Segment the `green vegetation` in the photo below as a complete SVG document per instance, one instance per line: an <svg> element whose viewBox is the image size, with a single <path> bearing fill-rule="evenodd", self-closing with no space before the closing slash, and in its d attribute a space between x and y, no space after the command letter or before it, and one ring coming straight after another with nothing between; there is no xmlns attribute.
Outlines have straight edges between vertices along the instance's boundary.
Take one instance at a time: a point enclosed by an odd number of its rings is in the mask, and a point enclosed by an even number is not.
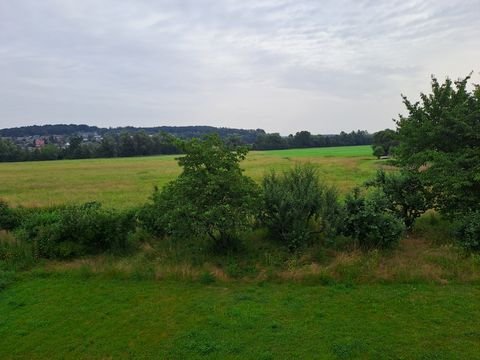
<svg viewBox="0 0 480 360"><path fill-rule="evenodd" d="M389 204L387 199L380 193L375 193L370 196L366 196L360 193L360 189L356 188L353 192L346 197L345 201L343 229L343 234L352 238L355 246L363 249L390 248L397 245L404 230L403 225L400 220L395 214L388 211Z"/></svg>
<svg viewBox="0 0 480 360"><path fill-rule="evenodd" d="M95 254L107 251L122 252L128 247L128 237L134 230L135 226L134 211L117 211L110 209L101 209L100 203L85 203L87 204L63 206L49 209L39 209L21 213L18 225L14 230L15 237L24 244L31 247L32 252L36 258L70 258L90 254Z"/></svg>
<svg viewBox="0 0 480 360"><path fill-rule="evenodd" d="M174 159L179 156L162 156L104 159L71 160L15 163L0 163L0 197L13 206L41 207L72 203L78 203L98 201L106 207L125 208L145 204L155 186L161 187L180 174L181 170ZM245 175L252 177L255 181L260 182L264 174L271 169L283 170L291 167L297 163L309 162L318 167L320 175L330 184L334 184L340 191L345 192L362 183L374 174L377 167L377 163L371 153L369 145L350 147L306 149L298 149L274 151L250 152L241 166L245 169Z"/></svg>
<svg viewBox="0 0 480 360"><path fill-rule="evenodd" d="M478 322L471 320L480 317L480 287L456 285L442 286L416 284L412 285L366 285L355 287L341 285L324 287L317 284L265 284L223 283L204 285L197 283L138 281L90 277L80 274L27 279L2 293L0 300L0 357L4 359L119 358L220 359L269 359L286 358L349 359L367 358L376 359L479 359L478 344L480 329Z"/></svg>
<svg viewBox="0 0 480 360"><path fill-rule="evenodd" d="M336 190L321 183L315 168L311 166L297 166L278 175L273 171L265 176L262 183L263 202L260 219L269 231L272 238L279 240L291 250L296 250L311 243L315 234L323 233L323 235L336 235L336 227L341 221L341 208L338 202Z"/></svg>
<svg viewBox="0 0 480 360"><path fill-rule="evenodd" d="M417 171L426 186L430 187L435 198L435 205L436 209L454 216L479 209L480 197L480 85L474 85L470 92L468 82L470 77L453 82L449 78L441 85L436 78L432 78L432 94L421 94L421 101L413 103L404 96L404 103L408 111L408 115L400 117L397 123L399 144L396 149L397 162L401 166L412 171Z"/></svg>
<svg viewBox="0 0 480 360"><path fill-rule="evenodd" d="M387 204L387 209L402 219L407 229L410 229L414 226L415 220L428 210L432 208L433 203L430 189L423 184L420 177L411 172L405 170L388 174L381 168L374 178L367 182L366 186L376 188L385 197Z"/></svg>
<svg viewBox="0 0 480 360"><path fill-rule="evenodd" d="M213 248L223 251L234 248L240 233L251 226L252 220L257 211L257 206L259 198L259 188L252 179L243 175L239 164L241 160L245 159L248 150L242 147L232 150L217 136L212 135L203 140L195 139L177 144L185 154L178 161L183 170L179 176L168 184L160 191L155 191L152 198L153 204L148 204L142 211L147 229L152 230L154 235L169 235L180 241L186 238L201 238L208 235L213 242Z"/></svg>

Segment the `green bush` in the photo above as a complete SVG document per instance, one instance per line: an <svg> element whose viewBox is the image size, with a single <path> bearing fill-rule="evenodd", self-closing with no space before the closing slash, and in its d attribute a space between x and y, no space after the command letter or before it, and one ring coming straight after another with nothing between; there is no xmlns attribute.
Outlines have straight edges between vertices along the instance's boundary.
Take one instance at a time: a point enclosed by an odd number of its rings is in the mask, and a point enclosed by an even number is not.
<svg viewBox="0 0 480 360"><path fill-rule="evenodd" d="M359 189L355 189L352 194L347 195L345 202L345 217L343 225L343 234L350 237L354 240L355 245L363 249L382 248L390 248L397 244L405 228L402 222L393 214L387 210L388 203L386 198L380 193L376 193L370 197L361 196Z"/></svg>
<svg viewBox="0 0 480 360"><path fill-rule="evenodd" d="M17 215L15 211L11 208L10 208L6 202L0 199L0 230L5 230L9 231L13 230L17 225L18 227L19 220Z"/></svg>
<svg viewBox="0 0 480 360"><path fill-rule="evenodd" d="M320 182L318 174L315 168L309 165L302 165L285 172L279 176L273 171L265 176L262 183L263 187L263 209L261 215L261 221L269 230L272 236L278 239L292 251L307 244L315 233L322 233L327 236L333 235L336 231L338 221L340 217L340 210L335 189L328 187Z"/></svg>
<svg viewBox="0 0 480 360"><path fill-rule="evenodd" d="M411 230L415 222L415 220L428 210L433 207L433 197L428 187L424 185L421 178L417 172L403 170L395 173L387 173L383 170L378 170L375 177L366 183L367 187L374 187L383 193L387 200L387 209L391 211L398 217L402 219L407 229Z"/></svg>
<svg viewBox="0 0 480 360"><path fill-rule="evenodd" d="M164 205L160 201L159 191L157 187L155 187L154 192L151 198L153 202L145 204L138 212L137 218L142 228L151 234L160 237L166 235L164 220Z"/></svg>
<svg viewBox="0 0 480 360"><path fill-rule="evenodd" d="M465 250L475 252L480 252L480 211L471 212L466 214L460 219L457 231L457 238L459 243Z"/></svg>
<svg viewBox="0 0 480 360"><path fill-rule="evenodd" d="M128 235L134 228L135 223L133 213L102 209L99 203L88 203L81 205L74 205L63 207L37 210L24 217L21 225L16 231L16 236L21 240L32 245L35 256L45 258L67 258L84 255L100 253L104 251L124 251L128 246Z"/></svg>

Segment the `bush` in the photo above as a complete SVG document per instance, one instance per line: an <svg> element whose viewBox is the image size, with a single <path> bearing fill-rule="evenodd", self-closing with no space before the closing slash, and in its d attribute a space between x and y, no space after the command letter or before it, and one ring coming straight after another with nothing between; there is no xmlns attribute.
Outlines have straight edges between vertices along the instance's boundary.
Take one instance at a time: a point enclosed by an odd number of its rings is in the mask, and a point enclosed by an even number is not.
<svg viewBox="0 0 480 360"><path fill-rule="evenodd" d="M102 209L99 203L85 203L87 204L37 210L25 217L21 225L16 232L17 237L21 240L31 244L36 257L53 258L68 258L81 255L94 254L109 250L114 251L122 251L128 247L128 235L134 228L134 214Z"/></svg>
<svg viewBox="0 0 480 360"><path fill-rule="evenodd" d="M433 199L429 189L423 183L418 173L404 170L397 173L393 173L387 174L384 170L379 170L374 178L365 184L369 187L374 187L381 191L387 200L387 209L391 211L398 217L402 219L407 229L411 230L415 222L415 220L433 206Z"/></svg>
<svg viewBox="0 0 480 360"><path fill-rule="evenodd" d="M363 249L382 248L390 248L397 244L405 228L401 221L394 215L386 210L387 206L387 199L380 193L375 193L373 197L368 198L361 195L359 189L355 189L352 194L347 195L345 202L345 217L343 231L344 235L352 237L355 243L355 245Z"/></svg>
<svg viewBox="0 0 480 360"><path fill-rule="evenodd" d="M0 200L0 230L5 230L10 231L14 229L18 224L19 220L14 210L10 208L6 202L2 200Z"/></svg>
<svg viewBox="0 0 480 360"><path fill-rule="evenodd" d="M316 169L309 165L295 167L279 176L273 171L263 178L263 210L261 216L262 223L267 227L272 235L276 237L290 249L294 250L308 243L314 233L323 232L326 236L336 232L336 224L340 214L336 191L320 182Z"/></svg>
<svg viewBox="0 0 480 360"><path fill-rule="evenodd" d="M460 220L458 225L457 234L458 242L465 250L475 252L480 252L480 211L475 211L464 215Z"/></svg>

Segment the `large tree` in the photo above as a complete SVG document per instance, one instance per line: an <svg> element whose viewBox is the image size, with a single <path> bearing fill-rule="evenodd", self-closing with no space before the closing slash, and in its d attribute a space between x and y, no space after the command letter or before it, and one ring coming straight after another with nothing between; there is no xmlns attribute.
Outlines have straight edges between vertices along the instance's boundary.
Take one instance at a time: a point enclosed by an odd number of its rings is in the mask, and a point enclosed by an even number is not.
<svg viewBox="0 0 480 360"><path fill-rule="evenodd" d="M196 139L185 141L177 141L176 145L186 154L178 159L183 171L177 178L165 186L161 191L154 194L152 206L146 210L151 214L158 214L154 227L177 238L201 236L205 235L212 239L216 248L223 250L231 248L234 244L239 231L248 226L256 210L258 203L258 187L253 180L243 174L239 164L245 157L248 151L245 147L229 148L218 135L211 135L202 140Z"/></svg>
<svg viewBox="0 0 480 360"><path fill-rule="evenodd" d="M442 85L433 76L431 86L433 91L429 94L421 94L419 102L412 102L405 97L403 99L408 112L407 116L400 116L397 122L399 144L396 150L396 155L399 162L406 169L418 173L432 190L436 200L436 207L447 213L464 213L479 208L480 200L480 87L476 85L469 85L470 76L457 81L447 79Z"/></svg>

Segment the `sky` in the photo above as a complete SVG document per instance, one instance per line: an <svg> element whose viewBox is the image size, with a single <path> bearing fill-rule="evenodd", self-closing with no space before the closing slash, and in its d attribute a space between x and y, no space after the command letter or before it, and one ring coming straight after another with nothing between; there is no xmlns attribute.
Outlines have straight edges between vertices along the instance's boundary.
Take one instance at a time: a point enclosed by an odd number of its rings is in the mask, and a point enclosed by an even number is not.
<svg viewBox="0 0 480 360"><path fill-rule="evenodd" d="M464 77L473 71L473 82L480 82L480 0L404 0L400 1L346 0L325 1L311 0L81 0L0 0L0 128L40 124L71 123L113 127L117 126L206 125L241 128L260 128L285 135L303 130L325 134L362 129L372 132L396 126L392 120L405 111L400 94L416 100L420 92L429 90L432 73L440 79Z"/></svg>

